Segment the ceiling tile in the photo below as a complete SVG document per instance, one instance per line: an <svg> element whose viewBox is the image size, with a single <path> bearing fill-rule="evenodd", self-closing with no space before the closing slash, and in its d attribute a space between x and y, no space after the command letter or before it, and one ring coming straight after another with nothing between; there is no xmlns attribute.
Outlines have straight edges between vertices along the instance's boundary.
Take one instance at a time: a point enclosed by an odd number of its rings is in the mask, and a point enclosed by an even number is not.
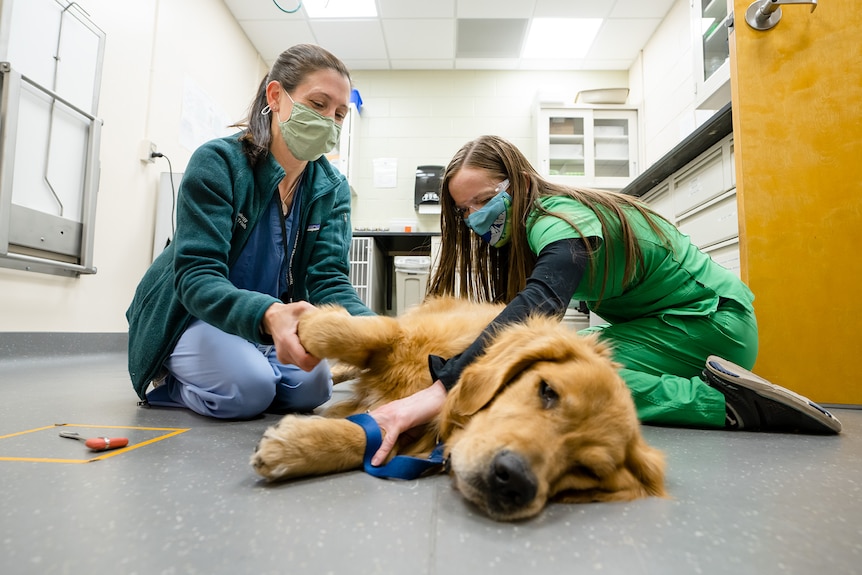
<svg viewBox="0 0 862 575"><path fill-rule="evenodd" d="M239 23L247 36L254 39L255 46L263 59L271 66L277 56L286 49L298 43L318 43L306 21L300 20L293 22L285 22L266 20L246 20Z"/></svg>
<svg viewBox="0 0 862 575"><path fill-rule="evenodd" d="M558 17L567 18L603 18L607 17L613 5L612 1L592 0L537 0L534 12L531 17L542 18Z"/></svg>
<svg viewBox="0 0 862 575"><path fill-rule="evenodd" d="M483 19L492 18L527 18L532 17L536 0L506 0L502 1L498 0L457 0L456 18L479 18Z"/></svg>
<svg viewBox="0 0 862 575"><path fill-rule="evenodd" d="M455 25L453 19L397 20L383 19L383 28L387 49L390 55L397 55L397 59L452 59L455 55Z"/></svg>
<svg viewBox="0 0 862 575"><path fill-rule="evenodd" d="M519 58L528 23L528 19L457 19L456 57L461 58Z"/></svg>
<svg viewBox="0 0 862 575"><path fill-rule="evenodd" d="M380 10L379 15L382 19L397 18L405 18L409 19L422 18L455 18L455 0L378 0L378 5Z"/></svg>
<svg viewBox="0 0 862 575"><path fill-rule="evenodd" d="M311 27L318 44L330 51L344 61L349 58L355 60L370 59L387 59L389 55L386 50L380 21L375 19L364 20L311 20Z"/></svg>

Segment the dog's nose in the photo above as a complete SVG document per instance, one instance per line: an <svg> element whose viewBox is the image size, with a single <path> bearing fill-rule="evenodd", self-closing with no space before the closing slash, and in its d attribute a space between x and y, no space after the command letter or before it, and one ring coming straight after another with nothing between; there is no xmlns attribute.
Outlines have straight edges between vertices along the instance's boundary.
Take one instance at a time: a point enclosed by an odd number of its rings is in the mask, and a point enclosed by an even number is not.
<svg viewBox="0 0 862 575"><path fill-rule="evenodd" d="M537 494L537 483L535 477L526 461L519 455L510 451L502 451L495 456L491 465L489 483L491 497L499 507L509 509L519 508L531 502Z"/></svg>

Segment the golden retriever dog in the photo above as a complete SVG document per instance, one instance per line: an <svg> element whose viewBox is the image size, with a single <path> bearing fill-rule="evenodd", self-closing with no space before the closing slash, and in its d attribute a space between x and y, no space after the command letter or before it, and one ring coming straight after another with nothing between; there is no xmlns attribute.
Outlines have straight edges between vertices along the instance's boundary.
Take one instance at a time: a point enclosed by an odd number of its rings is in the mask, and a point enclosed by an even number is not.
<svg viewBox="0 0 862 575"><path fill-rule="evenodd" d="M523 323L499 330L483 355L466 368L457 384L450 390L444 408L434 422L399 437L394 453L426 457L440 440L444 442L447 466L458 491L492 518L499 520L517 520L537 515L549 501L572 503L598 501L626 501L649 496L664 496L664 457L643 440L630 392L619 375L608 348L593 336L581 337L554 318L534 317ZM330 407L323 416L288 415L265 432L250 462L257 472L270 481L362 469L366 438L362 427L343 418L412 394L432 384L428 366L428 354L451 357L465 350L499 312L502 306L472 303L456 298L432 298L396 318L380 316L354 317L338 306L323 306L301 316L298 329L300 340L310 353L358 367L351 398Z"/></svg>

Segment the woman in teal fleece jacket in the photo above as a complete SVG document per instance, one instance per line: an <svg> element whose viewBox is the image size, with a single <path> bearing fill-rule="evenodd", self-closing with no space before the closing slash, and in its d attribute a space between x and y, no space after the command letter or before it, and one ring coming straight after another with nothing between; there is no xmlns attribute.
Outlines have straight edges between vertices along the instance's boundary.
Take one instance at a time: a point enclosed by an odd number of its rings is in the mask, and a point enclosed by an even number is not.
<svg viewBox="0 0 862 575"><path fill-rule="evenodd" d="M328 365L303 350L296 334L297 318L314 304L338 303L355 315L373 315L358 297L349 280L350 194L346 179L322 156L336 145L349 100L350 76L342 62L318 46L300 44L283 52L261 83L241 133L205 143L192 155L179 188L175 238L143 276L127 314L129 325L129 370L135 391L143 401L152 405L186 407L200 414L220 418L250 418L265 412L311 411L330 397L332 386Z"/></svg>

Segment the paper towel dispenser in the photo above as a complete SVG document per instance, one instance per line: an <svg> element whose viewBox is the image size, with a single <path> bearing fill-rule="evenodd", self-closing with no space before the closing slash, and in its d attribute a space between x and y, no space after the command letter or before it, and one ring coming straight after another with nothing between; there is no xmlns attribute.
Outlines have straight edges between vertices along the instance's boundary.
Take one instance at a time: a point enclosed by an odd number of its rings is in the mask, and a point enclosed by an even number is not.
<svg viewBox="0 0 862 575"><path fill-rule="evenodd" d="M420 213L440 213L440 193L445 166L425 165L427 166L417 166L416 172L415 189L415 209Z"/></svg>

